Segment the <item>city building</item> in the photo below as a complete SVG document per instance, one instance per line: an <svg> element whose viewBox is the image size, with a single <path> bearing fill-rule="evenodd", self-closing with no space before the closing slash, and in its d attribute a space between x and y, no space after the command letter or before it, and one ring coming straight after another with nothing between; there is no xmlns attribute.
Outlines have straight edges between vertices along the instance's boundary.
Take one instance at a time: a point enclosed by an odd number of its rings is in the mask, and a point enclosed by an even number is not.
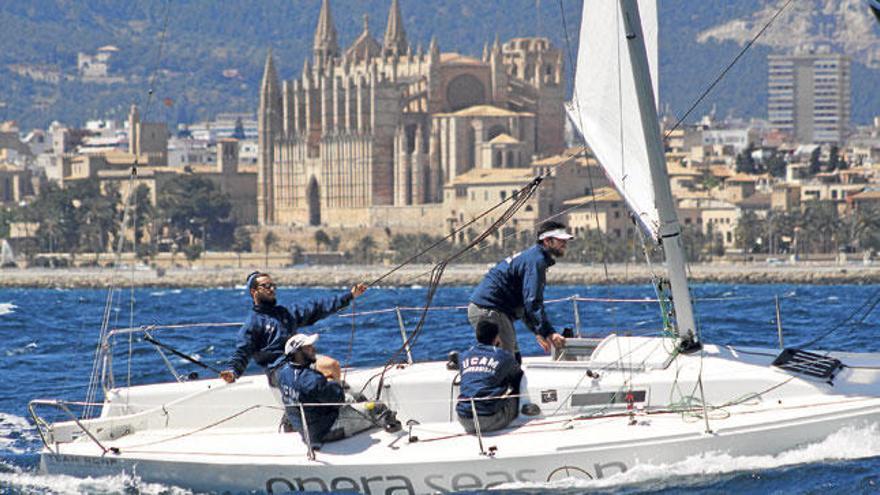
<svg viewBox="0 0 880 495"><path fill-rule="evenodd" d="M260 225L379 226L389 207L395 207L395 222L406 220L412 227L424 229L432 219L440 218L445 186L474 169L529 169L533 156L544 157L561 152L564 147L564 85L562 52L545 38L518 38L486 47L482 58L442 52L435 38L426 52L410 46L397 0L392 0L382 43L373 38L366 21L361 35L347 48L340 47L328 0L323 0L314 37L313 56L304 63L300 78L279 82L272 53L267 56L261 88L258 117L260 153L258 171L257 208Z"/></svg>
<svg viewBox="0 0 880 495"><path fill-rule="evenodd" d="M769 70L768 93L768 115L772 126L790 135L797 143L842 143L850 127L851 107L851 86L850 57L832 52L828 46L804 46L787 55L769 55L768 60Z"/></svg>

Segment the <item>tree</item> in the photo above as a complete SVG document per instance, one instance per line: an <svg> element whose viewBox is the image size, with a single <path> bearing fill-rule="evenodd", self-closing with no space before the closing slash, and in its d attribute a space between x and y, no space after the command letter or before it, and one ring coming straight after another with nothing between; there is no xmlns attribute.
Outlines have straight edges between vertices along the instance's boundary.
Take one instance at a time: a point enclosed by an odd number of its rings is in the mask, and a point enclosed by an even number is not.
<svg viewBox="0 0 880 495"><path fill-rule="evenodd" d="M238 253L249 252L252 250L252 239L250 233L246 227L239 226L234 231L234 239L232 245L232 250Z"/></svg>
<svg viewBox="0 0 880 495"><path fill-rule="evenodd" d="M782 153L774 151L768 159L765 165L767 170L771 175L771 176L780 178L786 176L787 163Z"/></svg>
<svg viewBox="0 0 880 495"><path fill-rule="evenodd" d="M153 238L150 239L150 246L144 246L144 241L154 220L155 210L150 199L150 188L142 184L135 189L129 227L135 229L133 234L134 240L135 250L141 258L150 256L156 251L154 247L156 240Z"/></svg>
<svg viewBox="0 0 880 495"><path fill-rule="evenodd" d="M830 149L828 167L829 171L839 170L837 169L844 170L850 167L845 160L841 159L840 154L840 148L836 145L832 145Z"/></svg>
<svg viewBox="0 0 880 495"><path fill-rule="evenodd" d="M321 245L330 247L332 241L328 234L320 229L315 232L314 237L315 242L316 246L316 251L320 252Z"/></svg>
<svg viewBox="0 0 880 495"><path fill-rule="evenodd" d="M752 174L757 173L757 170L755 162L752 156L753 148L750 144L746 149L739 153L736 158L736 171L740 173Z"/></svg>
<svg viewBox="0 0 880 495"><path fill-rule="evenodd" d="M243 122L241 116L236 119L234 131L231 137L240 140L245 140L246 138L245 131L243 126Z"/></svg>
<svg viewBox="0 0 880 495"><path fill-rule="evenodd" d="M704 169L701 174L700 181L704 189L709 190L713 189L719 186L720 182L718 178L708 169Z"/></svg>
<svg viewBox="0 0 880 495"><path fill-rule="evenodd" d="M245 251L250 252L252 249L252 239L250 233L246 227L237 227L234 232L232 247L233 250L237 255L239 269L241 266L241 253Z"/></svg>
<svg viewBox="0 0 880 495"><path fill-rule="evenodd" d="M820 159L821 153L821 149L818 147L816 147L811 154L810 158L809 167L809 175L815 175L821 171L822 165Z"/></svg>
<svg viewBox="0 0 880 495"><path fill-rule="evenodd" d="M270 250L279 240L278 236L270 230L265 233L263 237L263 242L265 253L265 267L268 268L269 264L269 254Z"/></svg>
<svg viewBox="0 0 880 495"><path fill-rule="evenodd" d="M755 213L748 211L741 215L734 230L735 244L737 247L742 249L743 253L751 253L756 251L757 247L757 241L760 237L761 231L761 226Z"/></svg>
<svg viewBox="0 0 880 495"><path fill-rule="evenodd" d="M230 217L232 205L228 195L217 190L209 179L191 175L180 175L168 181L162 189L157 199L157 205L162 217L166 219L175 238L188 233L191 238L204 228L204 236L211 239L212 246L224 247L231 244L236 220Z"/></svg>
<svg viewBox="0 0 880 495"><path fill-rule="evenodd" d="M353 257L355 262L369 264L373 263L373 256L377 245L375 241L369 234L360 239L352 251Z"/></svg>

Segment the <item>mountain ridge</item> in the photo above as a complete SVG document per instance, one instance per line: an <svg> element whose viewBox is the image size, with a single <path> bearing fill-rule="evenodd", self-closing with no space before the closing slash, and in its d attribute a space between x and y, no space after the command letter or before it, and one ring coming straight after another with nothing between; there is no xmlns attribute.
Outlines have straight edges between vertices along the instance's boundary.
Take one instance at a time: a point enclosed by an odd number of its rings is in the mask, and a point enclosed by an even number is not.
<svg viewBox="0 0 880 495"><path fill-rule="evenodd" d="M264 0L260 2L194 0L180 4L159 0L134 3L110 1L34 0L26 3L4 2L0 6L0 47L5 55L0 66L0 119L18 120L22 128L44 127L53 119L76 125L93 118L123 118L131 102L143 105L145 118L176 123L207 119L220 112L257 110L259 80L267 51L272 48L281 78L290 78L300 73L304 58L309 57L320 1ZM660 1L660 103L674 115L681 115L741 48L745 40L779 2L742 0L694 2L686 0ZM442 50L477 55L497 34L502 40L522 36L545 35L566 51L567 77L572 78L569 55L575 57L581 1L505 0L503 10L494 2L469 3L462 0L423 1L401 0L404 23L411 45L425 49L435 35ZM808 0L810 13L798 11L798 2L765 35L767 40L790 40L805 33L819 33L855 50L853 99L854 121L866 123L880 107L870 87L880 87L880 70L870 68L869 48L859 48L835 34L856 21L839 21L819 32L808 24L836 19L857 19L861 30L876 38L879 28L861 21L857 0ZM694 113L691 120L715 107L720 114L763 118L766 114L766 57L772 50L790 48L756 44ZM346 47L361 31L363 14L368 14L371 34L381 40L390 0L338 1L330 1L341 45ZM125 78L125 84L87 83L75 76L77 52L92 53L104 44L119 47L110 64L110 75ZM33 73L58 76L58 83L33 80ZM157 54L164 27L166 39L161 58ZM860 15L874 20L864 4ZM568 45L562 25L568 29ZM153 97L147 96L152 81Z"/></svg>

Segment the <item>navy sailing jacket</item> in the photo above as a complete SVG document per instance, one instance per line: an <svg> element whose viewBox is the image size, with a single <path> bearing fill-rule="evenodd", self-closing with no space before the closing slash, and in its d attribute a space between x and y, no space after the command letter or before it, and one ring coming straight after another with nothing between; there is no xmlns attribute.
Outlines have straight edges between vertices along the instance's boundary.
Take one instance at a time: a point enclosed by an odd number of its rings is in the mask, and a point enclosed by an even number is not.
<svg viewBox="0 0 880 495"><path fill-rule="evenodd" d="M304 367L288 362L277 374L278 384L282 397L287 417L295 431L299 431L305 440L302 424L302 418L299 404L336 403L344 403L345 396L342 387L339 383L327 380L323 375L308 367ZM339 414L340 405L333 406L303 406L304 412L308 426L310 442L321 442L326 435L331 429Z"/></svg>
<svg viewBox="0 0 880 495"><path fill-rule="evenodd" d="M555 260L539 243L532 247L503 260L489 271L470 297L470 301L480 307L495 309L507 314L513 321L520 317L529 329L536 334L546 338L555 331L545 312L543 295L547 268L555 264Z"/></svg>
<svg viewBox="0 0 880 495"><path fill-rule="evenodd" d="M475 398L499 397L506 393L510 387L518 386L521 375L520 366L512 354L501 348L478 343L463 353L460 359L460 371L461 375L459 401L456 406L456 411L460 417L473 418L471 402L467 399ZM474 400L474 406L479 416L488 416L497 412L502 405L502 400ZM514 390L515 394L519 392Z"/></svg>
<svg viewBox="0 0 880 495"><path fill-rule="evenodd" d="M251 358L268 371L284 363L284 348L287 340L296 333L299 327L311 325L345 307L351 302L353 296L349 290L342 294L321 300L310 301L301 306L293 306L293 312L281 305L255 305L248 319L239 330L236 347L228 363L228 369L232 369L237 377L243 374Z"/></svg>

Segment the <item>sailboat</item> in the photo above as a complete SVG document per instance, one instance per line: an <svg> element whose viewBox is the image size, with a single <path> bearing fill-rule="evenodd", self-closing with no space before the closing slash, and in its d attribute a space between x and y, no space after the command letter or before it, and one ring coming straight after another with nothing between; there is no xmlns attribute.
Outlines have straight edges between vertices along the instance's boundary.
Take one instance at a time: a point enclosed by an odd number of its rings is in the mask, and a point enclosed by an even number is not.
<svg viewBox="0 0 880 495"><path fill-rule="evenodd" d="M199 490L284 492L291 491L354 491L366 493L416 493L477 490L512 482L542 482L574 477L589 479L605 478L629 470L638 463L673 463L709 451L740 455L774 454L823 439L845 427L862 427L880 421L880 354L724 346L703 342L696 325L687 280L679 227L667 177L656 110L656 6L649 0L585 1L572 118L649 238L663 247L668 279L657 285L667 334L653 337L610 334L602 338L573 338L552 356L524 358L521 403L529 406L508 428L489 434L467 434L455 419L456 369L444 362L407 363L389 368L351 369L345 378L351 388L372 396L380 395L405 426L400 432L373 430L315 448L295 433L279 432L280 402L263 375L246 376L231 385L215 379L124 387L114 386L109 347L113 337L144 330L124 329L109 333L102 347L104 397L98 417L81 419L72 413L70 404L58 401L31 401L30 408L45 445L40 457L43 471L89 477L135 472L140 478ZM48 408L69 418L51 424L40 416Z"/></svg>
<svg viewBox="0 0 880 495"><path fill-rule="evenodd" d="M0 268L13 267L17 266L15 262L15 256L13 251L10 245L6 239L0 239Z"/></svg>

